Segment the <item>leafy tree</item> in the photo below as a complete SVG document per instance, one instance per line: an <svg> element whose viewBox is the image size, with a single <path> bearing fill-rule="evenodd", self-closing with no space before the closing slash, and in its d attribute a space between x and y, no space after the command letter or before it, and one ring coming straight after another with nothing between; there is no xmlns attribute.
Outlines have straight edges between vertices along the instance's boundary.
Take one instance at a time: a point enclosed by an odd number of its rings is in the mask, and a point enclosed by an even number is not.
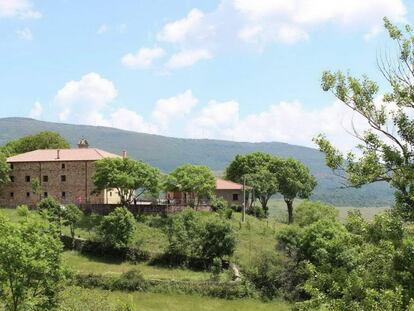
<svg viewBox="0 0 414 311"><path fill-rule="evenodd" d="M232 228L230 224L226 221L217 221L217 219L211 219L205 223L204 228L204 232L201 241L201 257L206 259L209 263L213 263L214 259L217 258L222 259L226 256L231 256L234 252L236 244L236 238Z"/></svg>
<svg viewBox="0 0 414 311"><path fill-rule="evenodd" d="M157 195L159 191L160 181L160 171L157 169L141 161L137 161L127 158L106 158L95 162L96 170L93 179L96 188L95 192L103 191L105 189L115 189L118 191L122 205L128 205L132 203L133 199L145 193L150 193L154 195Z"/></svg>
<svg viewBox="0 0 414 311"><path fill-rule="evenodd" d="M132 239L134 235L136 228L136 222L134 217L130 211L124 207L118 207L112 212L106 216L104 216L101 223L98 228L98 233L101 239L106 243L113 246L118 248L127 247Z"/></svg>
<svg viewBox="0 0 414 311"><path fill-rule="evenodd" d="M199 204L201 199L206 198L210 198L213 194L215 190L216 184L216 180L213 174L210 169L206 166L199 165L185 164L175 169L169 176L166 182L167 191L175 191L193 193L196 195L197 200L197 204Z"/></svg>
<svg viewBox="0 0 414 311"><path fill-rule="evenodd" d="M76 226L80 221L82 219L83 213L79 208L79 207L74 204L69 204L64 207L62 216L64 225L69 226L71 238L72 238L72 243L74 243L75 237L75 232Z"/></svg>
<svg viewBox="0 0 414 311"><path fill-rule="evenodd" d="M48 229L44 224L37 222L31 220L17 224L12 223L4 218L0 216L0 308L9 311L36 310L52 310L56 308L58 301L58 294L62 289L62 282L65 276L61 261L62 245L59 239L56 235L50 233Z"/></svg>
<svg viewBox="0 0 414 311"><path fill-rule="evenodd" d="M48 197L43 199L37 204L37 206L38 210L47 218L50 223L55 225L59 231L60 234L62 230L62 220L64 216L64 209L62 205L52 197Z"/></svg>
<svg viewBox="0 0 414 311"><path fill-rule="evenodd" d="M296 197L303 198L308 198L311 194L317 183L315 178L310 173L309 169L299 161L291 158L272 164L274 165L272 171L274 171L279 185L278 188L278 192L282 195L287 206L288 214L288 220L289 224L293 222L293 202Z"/></svg>
<svg viewBox="0 0 414 311"><path fill-rule="evenodd" d="M252 187L255 195L259 200L263 209L267 213L268 208L267 205L269 200L278 190L279 185L276 174L272 169L277 167L281 159L267 153L259 152L256 152L245 155L236 155L236 156L226 169L225 174L226 178L235 182L243 183L243 178L249 186Z"/></svg>
<svg viewBox="0 0 414 311"><path fill-rule="evenodd" d="M39 178L34 178L31 183L31 186L33 194L38 195L39 197L41 196L40 192L41 194L41 184Z"/></svg>
<svg viewBox="0 0 414 311"><path fill-rule="evenodd" d="M5 155L1 152L0 153L0 186L6 184L10 182L9 171L10 173L10 167L8 163L7 164L7 159Z"/></svg>
<svg viewBox="0 0 414 311"><path fill-rule="evenodd" d="M392 61L390 57L379 60L379 68L389 85L390 91L383 96L380 104L375 102L379 92L378 84L365 76L359 79L341 72L324 72L322 78L322 90L332 92L338 99L364 119L371 128L363 133L355 131L354 135L358 137L361 142L358 146L361 156L351 152L345 155L336 148L322 135L317 136L314 140L326 156L326 164L346 180L346 184L353 187L359 187L366 184L382 181L389 183L395 190L397 209L408 219L414 219L414 168L412 164L414 160L414 122L412 115L414 104L413 95L414 81L414 37L411 26L407 25L402 31L385 18L384 23L390 37L396 43L399 53L398 57Z"/></svg>
<svg viewBox="0 0 414 311"><path fill-rule="evenodd" d="M69 143L59 134L54 132L48 131L44 131L33 135L29 135L15 140L10 141L0 149L8 156L27 152L39 149L66 149L70 148Z"/></svg>
<svg viewBox="0 0 414 311"><path fill-rule="evenodd" d="M223 197L219 197L213 196L210 201L210 205L212 209L214 212L218 212L226 209L229 208L229 203Z"/></svg>

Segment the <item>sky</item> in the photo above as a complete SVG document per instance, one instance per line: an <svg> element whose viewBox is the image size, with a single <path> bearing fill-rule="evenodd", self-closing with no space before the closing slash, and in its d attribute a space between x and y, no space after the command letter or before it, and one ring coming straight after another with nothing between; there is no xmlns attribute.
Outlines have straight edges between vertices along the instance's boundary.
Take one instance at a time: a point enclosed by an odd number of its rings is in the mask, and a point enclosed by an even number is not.
<svg viewBox="0 0 414 311"><path fill-rule="evenodd" d="M386 52L394 53L395 47L383 29L382 17L386 16L399 25L411 23L414 13L414 2L407 0L220 0L200 1L142 0L0 0L0 117L29 117L46 121L114 127L133 131L188 138L205 138L255 142L266 141L277 141L313 147L312 138L319 133L324 133L343 150L349 149L356 143L349 133L351 121L364 128L358 119L330 94L323 92L320 86L321 73L325 70L341 70L357 76L364 74L378 81L384 93L387 89L376 65L377 55Z"/></svg>

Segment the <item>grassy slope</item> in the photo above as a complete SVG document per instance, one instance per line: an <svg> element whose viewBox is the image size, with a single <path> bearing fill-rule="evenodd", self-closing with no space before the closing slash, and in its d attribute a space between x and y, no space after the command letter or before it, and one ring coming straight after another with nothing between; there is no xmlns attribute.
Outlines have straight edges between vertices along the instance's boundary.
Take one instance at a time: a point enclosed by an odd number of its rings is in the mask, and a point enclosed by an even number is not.
<svg viewBox="0 0 414 311"><path fill-rule="evenodd" d="M293 157L305 163L311 170L318 180L318 186L315 191L314 198L342 206L380 206L389 204L393 201L392 190L384 184L377 184L357 189L339 189L340 179L332 174L331 170L326 166L323 155L315 149L276 142L262 143L255 143L237 142L202 139L182 139L132 132L111 128L53 123L23 118L0 118L0 145L12 139L37 132L47 130L59 132L63 136L74 146L81 136L86 137L92 145L118 154L123 150L128 150L129 155L133 158L143 160L165 171L170 171L178 166L186 163L203 164L216 171L222 171L237 154L244 154L256 151L263 151L283 157Z"/></svg>
<svg viewBox="0 0 414 311"><path fill-rule="evenodd" d="M133 310L146 311L227 311L249 311L253 310L258 311L284 311L291 310L290 306L285 303L276 301L270 303L266 303L256 300L245 299L241 300L227 300L202 297L195 295L189 295L146 293L140 293L138 292L132 293L110 292L102 290L97 290L79 289L87 292L94 297L105 297L112 303L126 303L132 306Z"/></svg>

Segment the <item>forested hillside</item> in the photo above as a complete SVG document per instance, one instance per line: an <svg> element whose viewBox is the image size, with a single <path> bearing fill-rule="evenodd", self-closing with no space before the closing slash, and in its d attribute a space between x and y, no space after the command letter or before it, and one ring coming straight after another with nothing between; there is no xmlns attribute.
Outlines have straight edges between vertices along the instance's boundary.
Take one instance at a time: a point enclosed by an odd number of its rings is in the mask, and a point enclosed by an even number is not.
<svg viewBox="0 0 414 311"><path fill-rule="evenodd" d="M127 150L130 157L142 160L165 171L170 171L183 163L204 164L209 166L212 170L219 171L223 170L232 158L237 154L243 154L255 151L267 152L284 157L294 157L309 166L312 172L318 178L318 185L312 198L342 206L386 206L391 204L393 198L391 189L385 184L376 184L357 189L341 189L339 179L325 166L323 154L315 149L278 142L256 143L235 142L203 139L183 139L126 131L112 128L54 123L24 118L2 118L0 122L0 145L12 139L44 130L56 131L66 138L74 147L81 137L86 138L92 146L120 154L122 150Z"/></svg>

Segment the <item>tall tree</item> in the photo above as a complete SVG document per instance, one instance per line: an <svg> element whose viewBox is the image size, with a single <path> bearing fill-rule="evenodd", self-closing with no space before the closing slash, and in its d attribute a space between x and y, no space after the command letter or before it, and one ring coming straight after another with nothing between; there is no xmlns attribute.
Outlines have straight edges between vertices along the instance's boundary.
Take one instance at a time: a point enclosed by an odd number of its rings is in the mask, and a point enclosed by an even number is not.
<svg viewBox="0 0 414 311"><path fill-rule="evenodd" d="M317 184L315 177L311 175L309 169L304 164L297 160L290 158L276 162L271 170L275 173L278 183L278 192L282 195L287 206L288 216L288 222L289 224L293 222L293 203L295 198L308 198Z"/></svg>
<svg viewBox="0 0 414 311"><path fill-rule="evenodd" d="M322 87L324 91L330 91L342 102L365 120L371 129L361 133L354 130L354 134L361 142L358 146L361 154L349 153L345 155L336 148L322 134L313 139L326 156L326 164L346 180L347 185L357 187L374 182L385 181L395 188L396 206L403 216L414 220L414 121L412 117L414 108L414 36L412 28L408 24L402 31L385 18L384 23L390 37L395 42L399 52L398 58L392 59L388 56L378 60L379 69L389 86L390 91L383 96L381 103L374 102L380 92L377 83L364 76L360 79L338 72L324 72L322 78Z"/></svg>
<svg viewBox="0 0 414 311"><path fill-rule="evenodd" d="M96 170L93 179L96 188L95 192L103 191L105 189L117 189L122 205L130 205L135 197L136 198L145 193L149 193L155 196L158 195L160 184L160 171L157 169L141 161L137 161L127 158L106 158L95 162Z"/></svg>
<svg viewBox="0 0 414 311"><path fill-rule="evenodd" d="M48 131L44 131L36 134L30 135L14 140L10 141L5 145L1 147L1 151L5 153L8 156L27 152L39 149L66 149L70 148L69 143L59 134L54 132Z"/></svg>
<svg viewBox="0 0 414 311"><path fill-rule="evenodd" d="M10 173L10 167L6 160L6 156L1 152L0 153L0 186L9 182L10 182L9 171Z"/></svg>
<svg viewBox="0 0 414 311"><path fill-rule="evenodd" d="M177 168L169 175L167 179L166 184L167 191L176 191L192 193L196 195L197 202L197 206L202 198L210 198L213 194L215 190L216 184L216 180L213 174L210 169L206 166L198 165L186 164Z"/></svg>
<svg viewBox="0 0 414 311"><path fill-rule="evenodd" d="M65 273L62 268L61 258L61 254L63 250L62 245L57 235L51 233L45 224L37 222L29 218L29 220L18 224L12 223L0 215L0 308L9 311L34 310L54 310L58 304L57 294L61 291Z"/></svg>
<svg viewBox="0 0 414 311"><path fill-rule="evenodd" d="M278 190L278 183L276 174L272 169L277 167L277 163L283 160L268 153L259 152L255 152L244 155L236 155L236 156L226 169L225 174L225 178L242 184L244 179L249 186L253 188L255 195L259 200L264 211L267 213L268 209L268 202L272 195L276 194Z"/></svg>

